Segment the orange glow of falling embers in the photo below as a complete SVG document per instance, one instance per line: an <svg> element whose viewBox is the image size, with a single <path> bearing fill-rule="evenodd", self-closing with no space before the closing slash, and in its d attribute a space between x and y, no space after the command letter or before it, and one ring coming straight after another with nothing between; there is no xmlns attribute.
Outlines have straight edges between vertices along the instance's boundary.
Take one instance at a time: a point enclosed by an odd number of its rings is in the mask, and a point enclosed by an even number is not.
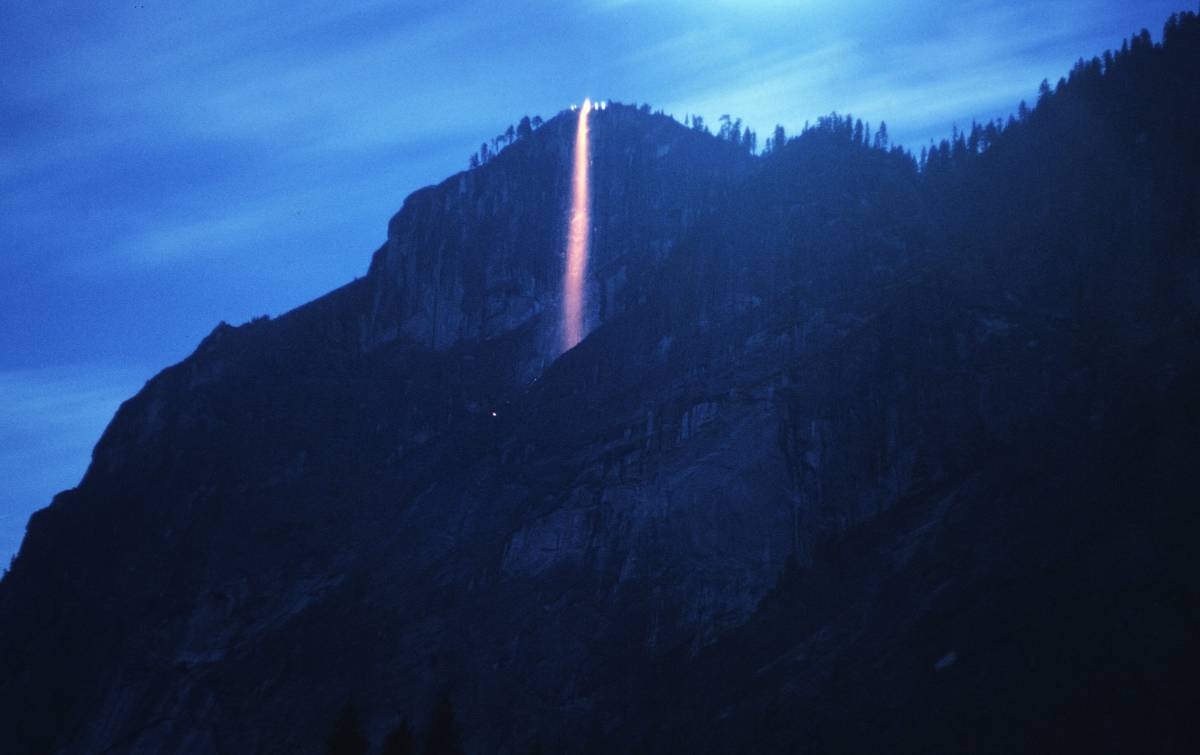
<svg viewBox="0 0 1200 755"><path fill-rule="evenodd" d="M563 296L563 328L564 350L572 349L583 337L584 284L589 252L590 230L589 137L588 117L592 107L590 99L585 99L579 113L573 161L572 198L569 220L567 258Z"/></svg>

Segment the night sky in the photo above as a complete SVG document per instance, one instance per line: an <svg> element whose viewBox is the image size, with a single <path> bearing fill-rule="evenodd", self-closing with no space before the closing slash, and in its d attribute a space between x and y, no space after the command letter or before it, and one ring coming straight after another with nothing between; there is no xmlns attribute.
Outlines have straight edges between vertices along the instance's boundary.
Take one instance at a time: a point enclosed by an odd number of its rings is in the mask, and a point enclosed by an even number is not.
<svg viewBox="0 0 1200 755"><path fill-rule="evenodd" d="M958 126L1011 113L1022 98L1033 102L1039 81L1064 76L1077 58L1101 53L1144 26L1158 36L1170 12L1196 7L1180 0L1056 0L954 3L914 0L901 11L877 0L776 0L488 2L153 2L109 3L0 0L0 397L0 563L16 551L30 513L79 480L96 440L117 407L158 370L183 358L221 319L236 324L260 314L279 314L366 272L370 254L384 239L386 221L411 191L465 168L470 152L525 114L549 117L586 96L654 106L680 118L697 112L713 125L723 112L741 117L759 132L760 146L777 122L792 132L832 110L887 123L893 139L915 149Z"/></svg>

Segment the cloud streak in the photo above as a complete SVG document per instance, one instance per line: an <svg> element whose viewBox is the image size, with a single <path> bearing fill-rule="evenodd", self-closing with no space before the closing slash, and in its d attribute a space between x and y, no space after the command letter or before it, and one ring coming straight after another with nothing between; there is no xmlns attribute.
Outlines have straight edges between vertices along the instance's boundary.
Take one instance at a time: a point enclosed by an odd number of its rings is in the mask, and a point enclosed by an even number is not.
<svg viewBox="0 0 1200 755"><path fill-rule="evenodd" d="M0 489L0 561L5 565L18 548L29 513L48 503L54 494L77 483L86 468L91 450L118 406L139 387L144 377L129 369L110 365L88 364L39 369L0 372L0 450L0 478L6 481Z"/></svg>

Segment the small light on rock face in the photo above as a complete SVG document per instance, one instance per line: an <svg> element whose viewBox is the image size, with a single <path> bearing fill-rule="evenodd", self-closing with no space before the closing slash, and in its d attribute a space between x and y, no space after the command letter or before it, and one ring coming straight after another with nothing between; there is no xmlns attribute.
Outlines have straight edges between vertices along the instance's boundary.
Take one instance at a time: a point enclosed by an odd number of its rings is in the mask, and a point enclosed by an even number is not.
<svg viewBox="0 0 1200 755"><path fill-rule="evenodd" d="M492 417L497 417L497 413L496 411L492 411L491 414Z"/></svg>

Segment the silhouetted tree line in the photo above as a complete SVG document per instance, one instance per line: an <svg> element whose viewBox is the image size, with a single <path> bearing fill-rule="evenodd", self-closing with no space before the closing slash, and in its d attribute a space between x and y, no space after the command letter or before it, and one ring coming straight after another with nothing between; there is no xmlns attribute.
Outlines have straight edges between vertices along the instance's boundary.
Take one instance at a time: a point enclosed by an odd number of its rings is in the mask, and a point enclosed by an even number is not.
<svg viewBox="0 0 1200 755"><path fill-rule="evenodd" d="M541 127L544 122L540 115L531 117L527 115L522 117L516 126L509 125L506 130L494 137L488 142L481 143L479 150L469 156L469 168L475 168L486 163L504 148L514 142L531 136L533 131Z"/></svg>
<svg viewBox="0 0 1200 755"><path fill-rule="evenodd" d="M1200 22L1192 12L1172 16L1165 25L1161 43L1155 44L1145 29L1124 42L1120 50L1079 62L1055 85L1043 80L1032 108L1023 102L1015 117L973 126L923 150L919 163L928 227L937 229L946 249L973 250L980 276L1037 266L1048 280L1075 290L1074 300L1060 303L1060 313L1082 322L1114 324L1139 315L1121 309L1121 302L1133 306L1139 295L1120 281L1147 279L1135 266L1153 270L1154 296L1161 313L1181 306L1187 295L1178 283L1172 255L1149 253L1156 249L1195 254L1200 246L1200 200L1194 178L1200 167L1200 143L1196 138L1200 109L1195 82L1200 79ZM1022 278L1013 275L1012 290L1021 291ZM1106 275L1088 274L1095 269L1106 270Z"/></svg>
<svg viewBox="0 0 1200 755"><path fill-rule="evenodd" d="M381 755L464 755L454 709L448 698L442 697L433 708L422 745L418 748L418 739L407 720L401 720L386 734L377 752ZM367 755L372 751L357 711L352 704L346 704L335 722L326 744L326 755Z"/></svg>
<svg viewBox="0 0 1200 755"><path fill-rule="evenodd" d="M710 230L698 231L676 263L681 269L673 287L661 286L663 328L684 330L695 317L697 301L705 313L738 307L739 292L789 291L799 319L815 301L861 295L855 287L901 275L920 255L922 275L969 297L1037 297L1043 290L1074 291L1073 297L1053 299L1054 315L1100 330L1186 308L1190 294L1179 255L1200 253L1200 194L1193 178L1200 169L1200 105L1195 82L1200 79L1200 24L1191 12L1171 17L1158 44L1143 30L1116 51L1080 63L1055 87L1046 81L1034 102L1021 106L1011 119L973 124L926 148L920 156L892 143L889 123L870 124L837 112L806 124L795 136L778 127L771 135L750 180L713 212ZM721 249L718 238L736 238L741 246L760 248L767 263L751 265ZM1124 281L1155 279L1153 295L1134 290ZM684 125L709 134L703 119L692 116ZM1154 300L1155 312L1134 313L1130 308ZM1006 299L986 302L1000 311L1013 305Z"/></svg>
<svg viewBox="0 0 1200 755"><path fill-rule="evenodd" d="M816 127L806 123L801 135L816 130L844 138L857 144L887 150L890 146L886 123L881 122L878 131L872 137L870 125L850 116L843 117L835 113L819 119ZM744 124L742 119L725 114L719 118L720 125L716 134L712 133L701 115L685 115L684 125L696 131L711 135L740 147L749 154L756 154L758 142L757 133ZM762 154L768 155L781 151L787 144L789 139L784 126L777 124L765 142Z"/></svg>
<svg viewBox="0 0 1200 755"><path fill-rule="evenodd" d="M1196 13L1173 14L1165 26L1162 42L1155 44L1149 32L1145 29L1122 43L1121 49L1087 61L1079 60L1068 76L1052 87L1048 81L1042 81L1034 109L1022 100L1015 115L980 124L973 122L969 130L964 131L954 127L950 137L923 147L914 159L920 173L935 177L963 171L1004 137L1034 122L1045 123L1054 121L1055 102L1070 101L1067 109L1078 108L1080 99L1095 99L1129 86L1130 78L1155 60L1170 58L1178 76L1187 71L1188 47L1195 44ZM783 126L778 124L765 142L763 155L778 154L791 142L813 133L862 147L908 154L906 150L891 144L886 122L881 122L873 134L869 124L853 117L835 113L818 119L815 125L806 124L798 137L789 138ZM684 126L736 145L750 154L757 153L758 135L738 118L725 114L720 117L717 131L714 135L701 115L686 115ZM470 156L470 168L485 164L505 147L532 134L544 121L538 116L524 116L516 126L511 125ZM649 106L643 105L639 111L649 114ZM1126 114L1120 121L1129 121L1134 114Z"/></svg>
<svg viewBox="0 0 1200 755"><path fill-rule="evenodd" d="M749 154L755 154L757 147L757 134L748 127L744 126L742 118L733 118L728 114L723 114L719 120L720 126L715 136L722 141L726 141L740 148ZM684 125L696 131L707 134L712 135L702 116L696 115L685 116Z"/></svg>
<svg viewBox="0 0 1200 755"><path fill-rule="evenodd" d="M1022 101L1016 115L982 124L973 122L970 131L953 130L952 137L922 148L919 162L922 172L937 176L961 172L974 165L979 157L1005 138L1015 143L1036 139L1043 147L1065 137L1075 143L1111 125L1127 128L1136 123L1149 125L1155 114L1151 106L1164 87L1152 85L1154 81L1194 79L1198 65L1196 46L1200 40L1196 13L1173 14L1165 25L1162 41L1156 45L1147 29L1122 42L1120 50L1087 60L1078 60L1067 77L1060 78L1054 87L1045 79L1039 87L1035 108ZM1119 112L1114 106L1118 98L1132 96L1141 103L1132 111ZM1161 103L1170 111L1196 104L1193 97L1190 102ZM1141 79L1152 86L1138 94L1134 83ZM1083 131L1077 128L1083 119L1091 121ZM1192 120L1186 127L1193 129L1199 124ZM1159 112L1159 117L1175 114ZM1148 75L1157 67L1157 75Z"/></svg>

